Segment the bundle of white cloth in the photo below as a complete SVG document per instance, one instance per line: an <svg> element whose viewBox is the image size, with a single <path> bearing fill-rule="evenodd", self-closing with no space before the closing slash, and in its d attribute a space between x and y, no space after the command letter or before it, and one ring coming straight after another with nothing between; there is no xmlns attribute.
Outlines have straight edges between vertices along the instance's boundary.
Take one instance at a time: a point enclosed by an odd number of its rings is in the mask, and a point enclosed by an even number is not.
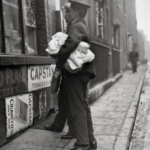
<svg viewBox="0 0 150 150"><path fill-rule="evenodd" d="M83 65L84 64L88 62L90 62L94 60L95 56L89 48L90 48L89 44L85 42L81 41L75 50L75 51L72 52L67 60L64 64L64 68L68 71L72 73L71 71L79 70L82 69ZM48 43L48 48L46 50L50 55L57 56L58 53L61 47L65 42L65 41L68 37L68 35L62 32L57 32L56 34L52 36L52 40Z"/></svg>

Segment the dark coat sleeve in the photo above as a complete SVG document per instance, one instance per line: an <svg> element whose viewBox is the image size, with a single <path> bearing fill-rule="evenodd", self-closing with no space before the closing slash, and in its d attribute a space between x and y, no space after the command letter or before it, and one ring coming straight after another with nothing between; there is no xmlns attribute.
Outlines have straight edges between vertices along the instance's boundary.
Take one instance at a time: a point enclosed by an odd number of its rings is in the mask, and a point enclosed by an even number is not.
<svg viewBox="0 0 150 150"><path fill-rule="evenodd" d="M71 27L70 28L68 32L67 31L68 37L66 41L65 40L64 46L63 44L58 54L58 58L57 65L59 68L63 69L63 65L66 61L71 53L75 50L78 45L83 39L84 35L85 36L83 32L82 31L82 26L79 24L75 24L77 25L74 25Z"/></svg>

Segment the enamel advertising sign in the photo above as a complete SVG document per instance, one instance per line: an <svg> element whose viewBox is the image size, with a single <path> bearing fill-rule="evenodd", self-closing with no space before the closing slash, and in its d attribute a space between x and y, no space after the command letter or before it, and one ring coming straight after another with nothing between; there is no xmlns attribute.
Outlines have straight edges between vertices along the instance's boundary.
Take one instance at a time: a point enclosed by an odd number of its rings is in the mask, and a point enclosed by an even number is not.
<svg viewBox="0 0 150 150"><path fill-rule="evenodd" d="M32 125L33 123L33 95L31 92L30 94L18 95L19 96L10 97L5 99L6 111L6 117L7 115L6 122L6 129L7 129L6 133L6 137L9 137L18 132Z"/></svg>
<svg viewBox="0 0 150 150"><path fill-rule="evenodd" d="M21 94L26 92L28 91L27 80L27 69L26 67L14 66L7 68L1 68L0 71L0 99L5 99L3 98L8 97Z"/></svg>
<svg viewBox="0 0 150 150"><path fill-rule="evenodd" d="M28 91L33 91L44 88L49 87L50 87L51 83L52 76L52 72L51 65L46 65L42 66L29 66L28 69Z"/></svg>

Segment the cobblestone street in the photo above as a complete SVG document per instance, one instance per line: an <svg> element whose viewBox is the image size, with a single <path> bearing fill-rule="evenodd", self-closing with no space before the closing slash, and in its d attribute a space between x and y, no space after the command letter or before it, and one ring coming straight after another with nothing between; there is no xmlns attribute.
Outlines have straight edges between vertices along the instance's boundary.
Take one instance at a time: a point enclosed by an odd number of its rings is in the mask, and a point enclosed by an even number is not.
<svg viewBox="0 0 150 150"><path fill-rule="evenodd" d="M133 74L130 70L124 72L122 78L118 81L101 96L96 102L91 105L92 116L94 125L94 130L95 134L98 144L97 150L126 150L129 146L129 142L131 135L134 121L136 113L141 89L146 69L146 66L139 66L138 72ZM54 121L52 116L50 119L29 129L20 136L13 140L9 143L2 147L0 150L58 150L67 150L72 148L76 139L70 140L63 140L59 137L68 131L68 126L66 125L62 133L58 133L44 130L44 125L48 123ZM145 110L150 105L150 101L147 107L147 104ZM149 134L145 135L149 137ZM137 148L133 150L138 150ZM143 149L138 149L141 150Z"/></svg>

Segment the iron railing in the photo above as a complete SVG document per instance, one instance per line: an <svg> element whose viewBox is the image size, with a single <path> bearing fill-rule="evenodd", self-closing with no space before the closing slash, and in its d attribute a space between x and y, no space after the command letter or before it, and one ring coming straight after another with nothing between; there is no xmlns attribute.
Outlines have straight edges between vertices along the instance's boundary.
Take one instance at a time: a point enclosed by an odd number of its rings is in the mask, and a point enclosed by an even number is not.
<svg viewBox="0 0 150 150"><path fill-rule="evenodd" d="M101 82L106 80L107 78L108 80L108 55L109 47L100 45L99 43L93 42L92 42L91 46L91 50L93 51L95 55L94 64L96 73L96 77L92 80L91 79L90 86L91 87Z"/></svg>

